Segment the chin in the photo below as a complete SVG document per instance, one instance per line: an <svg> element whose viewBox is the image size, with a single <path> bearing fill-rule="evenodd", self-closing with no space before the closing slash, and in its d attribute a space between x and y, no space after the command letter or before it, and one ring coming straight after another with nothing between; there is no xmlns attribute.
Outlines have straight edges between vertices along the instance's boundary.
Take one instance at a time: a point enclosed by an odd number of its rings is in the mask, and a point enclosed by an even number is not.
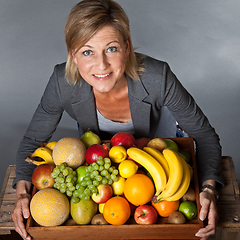
<svg viewBox="0 0 240 240"><path fill-rule="evenodd" d="M108 93L112 91L115 85L109 84L103 82L101 83L97 83L97 84L96 88L94 85L92 86L94 90L100 93Z"/></svg>

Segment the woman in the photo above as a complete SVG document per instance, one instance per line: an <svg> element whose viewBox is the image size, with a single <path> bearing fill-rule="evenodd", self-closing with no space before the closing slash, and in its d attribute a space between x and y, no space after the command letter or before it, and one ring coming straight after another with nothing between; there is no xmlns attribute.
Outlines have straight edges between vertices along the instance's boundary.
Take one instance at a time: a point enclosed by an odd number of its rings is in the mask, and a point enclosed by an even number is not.
<svg viewBox="0 0 240 240"><path fill-rule="evenodd" d="M217 213L215 195L216 184L223 185L220 170L221 149L218 136L191 96L183 87L170 69L167 63L153 59L149 57L134 53L130 34L128 18L122 8L116 3L111 0L83 0L73 8L67 20L65 28L65 34L68 51L68 57L67 62L56 66L28 129L20 145L17 158L16 178L12 186L17 188L16 204L12 217L14 221L16 231L25 239L31 239L25 230L24 221L29 215L29 208L31 185L31 175L34 167L23 160L44 142L49 141L59 122L64 110L78 122L79 137L89 128L103 139L108 139L113 134L124 130L133 133L136 138L143 137L172 137L170 129L163 129L167 124L162 122L166 114L168 123L174 118L187 133L195 139L196 143L199 175L203 190L200 195L201 209L200 216L202 220L208 218L208 225L197 233L202 240L215 233L217 218Z"/></svg>

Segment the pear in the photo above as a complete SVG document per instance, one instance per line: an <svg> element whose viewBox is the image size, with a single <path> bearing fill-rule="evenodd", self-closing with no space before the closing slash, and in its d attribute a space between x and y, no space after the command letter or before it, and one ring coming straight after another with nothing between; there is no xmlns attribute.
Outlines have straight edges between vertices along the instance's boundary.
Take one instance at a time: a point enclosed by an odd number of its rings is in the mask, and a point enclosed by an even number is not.
<svg viewBox="0 0 240 240"><path fill-rule="evenodd" d="M167 143L163 140L165 139L159 138L154 138L152 139L148 142L147 147L151 147L156 149L160 151L161 152L167 147Z"/></svg>
<svg viewBox="0 0 240 240"><path fill-rule="evenodd" d="M73 219L76 223L81 225L85 225L90 223L93 217L97 212L98 208L98 204L96 203L90 198L89 200L85 200L81 199L78 203L72 203L74 202L70 201L70 212Z"/></svg>
<svg viewBox="0 0 240 240"><path fill-rule="evenodd" d="M91 146L92 145L97 144L101 144L101 140L99 136L91 131L88 130L88 131L83 134L80 139L84 144L86 147L87 148Z"/></svg>

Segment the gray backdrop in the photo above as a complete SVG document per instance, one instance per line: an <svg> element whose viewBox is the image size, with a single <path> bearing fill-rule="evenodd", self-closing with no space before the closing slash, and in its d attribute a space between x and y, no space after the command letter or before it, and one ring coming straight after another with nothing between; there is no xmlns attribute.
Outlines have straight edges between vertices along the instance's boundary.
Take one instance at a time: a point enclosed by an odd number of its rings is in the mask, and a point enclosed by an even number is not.
<svg viewBox="0 0 240 240"><path fill-rule="evenodd" d="M234 0L118 0L127 13L130 19L133 42L138 51L168 62L174 72L186 88L195 98L197 102L207 116L219 135L223 149L223 155L228 155L233 157L238 177L240 183L239 142L240 128L239 124L240 110L240 97L239 93L240 85L240 31L239 27L240 19L239 11L240 7L240 0ZM38 103L55 64L65 61L67 54L64 39L63 30L67 16L77 0L33 0L0 0L0 102L1 106L0 131L0 143L1 165L0 186L2 186L5 172L9 164L15 164L15 157L18 146ZM58 141L61 137L72 136L77 136L76 129L76 123L65 114L53 139Z"/></svg>

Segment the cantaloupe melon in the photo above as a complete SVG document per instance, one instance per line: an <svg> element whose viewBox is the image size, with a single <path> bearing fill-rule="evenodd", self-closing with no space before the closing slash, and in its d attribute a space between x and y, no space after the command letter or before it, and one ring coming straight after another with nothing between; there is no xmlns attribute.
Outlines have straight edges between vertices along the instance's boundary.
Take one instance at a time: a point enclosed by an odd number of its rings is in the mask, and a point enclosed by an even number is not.
<svg viewBox="0 0 240 240"><path fill-rule="evenodd" d="M72 137L67 137L60 139L56 144L53 149L52 155L54 162L56 165L60 165L61 163L65 162L69 165L68 166L73 168L74 169L75 169L82 165L85 161L86 148L82 141L80 139Z"/></svg>
<svg viewBox="0 0 240 240"><path fill-rule="evenodd" d="M62 224L68 219L70 211L70 206L69 201L66 195L65 195L59 191L53 188L47 188L42 190L41 190L36 193L31 200L30 205L30 211L33 218L39 225L44 226L57 226Z"/></svg>

